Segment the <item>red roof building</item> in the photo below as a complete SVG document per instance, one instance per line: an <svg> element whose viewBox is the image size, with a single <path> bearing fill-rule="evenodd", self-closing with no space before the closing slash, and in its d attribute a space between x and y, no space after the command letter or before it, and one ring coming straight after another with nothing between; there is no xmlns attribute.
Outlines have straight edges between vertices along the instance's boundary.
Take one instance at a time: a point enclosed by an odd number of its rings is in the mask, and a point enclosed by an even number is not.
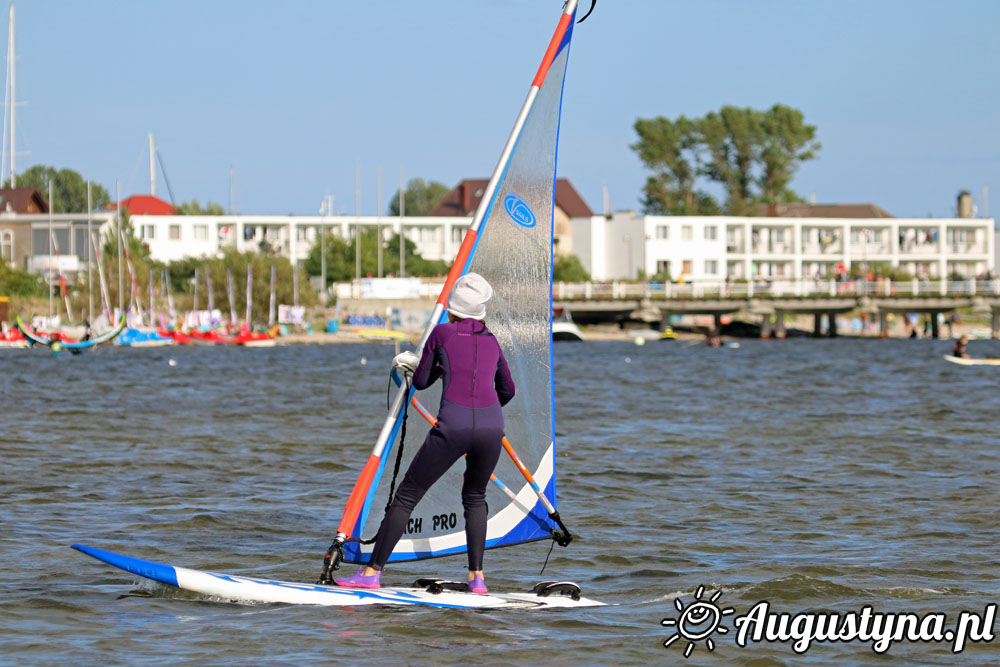
<svg viewBox="0 0 1000 667"><path fill-rule="evenodd" d="M558 178L556 182L554 222L554 241L556 254L567 255L572 252L572 229L571 218L592 217L593 212L572 185L566 178ZM464 179L435 208L430 211L429 216L452 216L465 217L473 215L481 200L488 183L488 179Z"/></svg>
<svg viewBox="0 0 1000 667"><path fill-rule="evenodd" d="M174 213L174 208L170 203L151 195L134 195L121 201L122 208L130 215L170 215ZM113 203L108 206L113 211L117 206Z"/></svg>

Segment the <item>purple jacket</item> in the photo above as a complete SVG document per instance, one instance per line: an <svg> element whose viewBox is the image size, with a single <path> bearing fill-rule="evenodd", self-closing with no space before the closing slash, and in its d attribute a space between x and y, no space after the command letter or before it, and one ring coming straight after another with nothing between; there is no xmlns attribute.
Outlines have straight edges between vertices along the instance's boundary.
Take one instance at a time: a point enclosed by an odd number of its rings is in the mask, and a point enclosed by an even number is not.
<svg viewBox="0 0 1000 667"><path fill-rule="evenodd" d="M487 407L495 404L506 405L514 396L515 388L506 362L497 340L481 320L465 319L454 323L443 323L436 326L429 337L413 379L413 385L417 390L425 389L439 378L443 381L442 399L469 408Z"/></svg>

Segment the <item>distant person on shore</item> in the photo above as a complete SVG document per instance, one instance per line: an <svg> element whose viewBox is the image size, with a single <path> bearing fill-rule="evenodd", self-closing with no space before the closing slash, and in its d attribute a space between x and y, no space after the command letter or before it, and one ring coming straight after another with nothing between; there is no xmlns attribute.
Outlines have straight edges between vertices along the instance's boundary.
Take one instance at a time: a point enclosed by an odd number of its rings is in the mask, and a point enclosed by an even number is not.
<svg viewBox="0 0 1000 667"><path fill-rule="evenodd" d="M970 355L966 352L966 348L968 341L968 335L963 334L959 340L953 345L952 356L962 358L970 358Z"/></svg>
<svg viewBox="0 0 1000 667"><path fill-rule="evenodd" d="M485 325L486 304L493 294L492 288L482 276L470 272L455 282L448 303L449 321L436 326L430 335L420 358L410 352L402 352L394 358L393 366L412 376L412 387L423 390L441 378L443 389L437 422L414 457L381 523L369 562L350 577L334 580L341 587L379 589L381 571L406 529L412 511L430 487L459 459L465 457L466 468L462 490L468 558L468 586L471 593L487 594L482 564L487 530L486 487L498 461L504 435L504 422L501 408L514 397L515 387L499 343Z"/></svg>

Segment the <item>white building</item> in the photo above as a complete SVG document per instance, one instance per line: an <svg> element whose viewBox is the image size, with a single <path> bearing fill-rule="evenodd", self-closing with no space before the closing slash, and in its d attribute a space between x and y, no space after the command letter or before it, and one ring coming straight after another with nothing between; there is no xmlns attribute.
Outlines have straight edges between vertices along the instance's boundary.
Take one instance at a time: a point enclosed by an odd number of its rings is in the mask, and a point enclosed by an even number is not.
<svg viewBox="0 0 1000 667"><path fill-rule="evenodd" d="M802 278L831 277L856 263L897 267L915 276L931 278L971 277L995 270L995 249L994 220L985 218L913 219L882 217L873 218L684 216L642 216L630 211L573 220L573 248L594 280L635 280L641 270L646 277L659 276L688 281L761 278Z"/></svg>
<svg viewBox="0 0 1000 667"><path fill-rule="evenodd" d="M152 258L166 262L186 257L215 256L230 246L241 252L258 251L263 247L268 247L302 266L312 247L320 238L321 230L326 229L330 234L347 239L354 236L356 225L360 224L362 232L379 227L386 241L403 228L406 238L415 243L417 253L426 259L452 261L471 219L462 217L413 217L341 216L271 216L237 215L202 216L174 215L132 215L131 220L136 233L149 245Z"/></svg>

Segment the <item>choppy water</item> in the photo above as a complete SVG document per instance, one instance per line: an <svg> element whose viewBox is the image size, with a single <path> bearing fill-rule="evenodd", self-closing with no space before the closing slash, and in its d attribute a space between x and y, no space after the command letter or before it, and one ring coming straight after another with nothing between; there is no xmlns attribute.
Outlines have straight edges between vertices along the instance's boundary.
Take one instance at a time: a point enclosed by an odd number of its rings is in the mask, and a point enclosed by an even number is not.
<svg viewBox="0 0 1000 667"><path fill-rule="evenodd" d="M561 514L584 539L554 553L544 577L576 580L590 596L614 606L584 610L475 612L418 608L331 608L218 604L135 583L132 577L68 549L75 540L187 567L295 580L314 580L351 486L382 421L390 346L373 345L303 346L260 350L197 348L146 350L101 349L78 357L6 350L0 356L2 421L0 507L0 664L48 664L66 657L83 664L278 664L383 662L389 664L683 663L684 641L663 647L672 630L659 624L703 584L739 615L766 599L774 610L793 614L804 610L944 612L951 618L1000 600L1000 427L1000 367L958 367L942 360L948 342L843 340L744 341L739 349L714 350L681 342L560 344L555 351ZM877 659L869 644L819 644L797 657L788 643L736 645L733 630L715 637L714 652L698 641L688 662L868 662ZM537 543L487 553L488 582L498 591L531 588L549 546ZM897 643L882 659L897 663L999 662L999 638L952 656L949 644ZM385 577L400 585L424 575L461 577L465 561L461 557L395 567ZM1000 344L976 340L969 351L1000 356Z"/></svg>

